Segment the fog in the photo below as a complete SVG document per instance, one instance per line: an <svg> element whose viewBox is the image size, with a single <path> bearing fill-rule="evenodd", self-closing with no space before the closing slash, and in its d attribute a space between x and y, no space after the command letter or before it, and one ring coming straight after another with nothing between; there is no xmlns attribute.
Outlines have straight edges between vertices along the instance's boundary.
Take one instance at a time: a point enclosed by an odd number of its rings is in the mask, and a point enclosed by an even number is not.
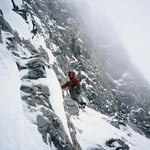
<svg viewBox="0 0 150 150"><path fill-rule="evenodd" d="M12 11L13 5L11 1L12 0L0 0L0 10L1 8L4 14L6 13L6 14L10 12L8 11ZM23 0L14 0L15 4L19 6L21 5L22 1Z"/></svg>
<svg viewBox="0 0 150 150"><path fill-rule="evenodd" d="M117 37L123 44L127 51L131 61L143 74L146 78L146 79L150 81L150 26L150 1L148 0L78 0L74 0L82 19L83 19L84 23L89 27L89 32L91 32L94 34L108 34L113 31L117 32ZM110 27L107 26L106 21L110 22L109 23ZM90 30L91 26L93 26L92 29L91 28ZM113 30L111 31L111 26ZM98 29L101 28L101 30ZM114 39L116 38L115 36Z"/></svg>

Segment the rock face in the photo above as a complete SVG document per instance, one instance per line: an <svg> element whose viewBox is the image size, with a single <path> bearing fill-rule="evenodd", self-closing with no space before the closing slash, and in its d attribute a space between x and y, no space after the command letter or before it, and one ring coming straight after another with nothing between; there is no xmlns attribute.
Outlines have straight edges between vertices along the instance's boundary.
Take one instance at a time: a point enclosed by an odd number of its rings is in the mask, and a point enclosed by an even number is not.
<svg viewBox="0 0 150 150"><path fill-rule="evenodd" d="M0 20L1 30L8 32L12 32L11 26L9 24L3 17L4 16L0 15Z"/></svg>
<svg viewBox="0 0 150 150"><path fill-rule="evenodd" d="M39 131L45 143L50 145L54 144L57 149L64 150L80 150L81 148L76 138L76 132L70 119L72 115L78 116L79 112L78 106L75 101L70 100L69 94L64 95L64 106L67 113L68 124L72 140L71 142L65 131L61 121L52 108L49 98L51 94L47 85L44 85L39 82L36 82L47 78L47 74L46 70L50 68L54 70L61 82L66 82L66 78L67 72L71 70L76 70L78 77L82 84L82 92L81 96L87 100L88 106L93 108L105 114L112 116L116 119L116 122L111 122L114 126L119 128L119 125L125 125L130 121L148 137L150 137L150 112L149 114L150 103L148 103L150 96L149 92L150 88L149 86L137 70L136 71L126 57L116 69L116 65L121 60L115 60L114 57L110 59L108 52L101 50L100 56L93 55L91 49L96 49L90 43L89 39L88 39L82 24L79 19L71 13L74 9L71 2L67 3L65 1L55 0L43 0L45 1L37 0L23 0L22 8L16 7L14 9L17 14L21 15L28 25L28 21L32 22L31 33L33 33L32 39L36 38L39 36L43 38L40 42L45 42L47 46L36 48L31 41L26 39L21 39L17 33L13 31L13 30L1 13L0 16L0 43L3 42L2 32L6 32L10 34L6 43L8 48L12 53L16 61L16 63L21 74L21 94L22 100L29 106L30 112L40 108L40 115L37 115L36 122ZM113 143L116 142L121 146L116 148L116 150L122 149L127 150L130 148L119 139L111 139L106 143L108 147L112 147ZM53 53L55 60L53 64L49 64L52 58L46 49L47 49ZM103 150L103 148L99 145L95 149ZM116 51L119 53L118 49L123 49L120 45ZM124 71L121 66L126 66ZM99 58L99 62L95 61Z"/></svg>
<svg viewBox="0 0 150 150"><path fill-rule="evenodd" d="M21 87L21 91L25 92L24 93L24 95L22 97L23 100L31 106L42 105L49 108L52 108L50 103L49 100L49 95L50 95L48 87L47 87L43 85L35 85L31 87L30 85L30 87L28 86L22 85Z"/></svg>
<svg viewBox="0 0 150 150"><path fill-rule="evenodd" d="M38 79L42 79L47 77L46 70L46 68L50 68L50 66L48 62L49 61L49 57L46 51L41 46L38 50L32 45L30 41L22 39L21 40L17 34L13 31L12 30L9 24L3 17L4 16L0 16L1 17L0 26L0 33L4 31L8 33L9 33L9 37L7 39L7 48L11 51L14 56L15 60L16 58L16 63L21 74L21 82L22 80L21 87L20 86L22 100L27 103L30 110L31 111L35 111L36 107L40 106L41 108L40 113L41 111L42 115L37 115L36 123L38 127L39 132L40 132L44 142L49 145L52 146L52 142L56 148L59 149L70 150L74 150L78 142L77 141L75 145L71 143L71 142L68 136L65 131L62 123L58 116L54 113L49 99L50 95L49 89L48 86L40 83L36 82ZM3 42L2 38L3 40L2 34L0 34L1 39L1 43ZM22 47L26 48L24 49L24 51ZM75 135L74 138L75 140Z"/></svg>
<svg viewBox="0 0 150 150"><path fill-rule="evenodd" d="M37 116L37 120L38 128L39 131L42 135L43 139L46 143L50 143L51 146L51 142L53 142L57 149L72 150L70 149L74 150L75 149L70 142L67 136L66 135L60 120L58 118L55 114L47 110L42 109L43 113L44 117L40 115ZM48 138L48 142L47 140Z"/></svg>
<svg viewBox="0 0 150 150"><path fill-rule="evenodd" d="M116 149L114 150L129 150L129 146L122 141L123 140L117 139L111 139L107 141L106 144L107 146L111 148L112 147ZM115 146L115 144L118 144L120 146Z"/></svg>
<svg viewBox="0 0 150 150"><path fill-rule="evenodd" d="M77 103L78 102L73 101L75 100L69 99L65 99L65 107L67 111L70 115L73 115L78 116L79 114L79 107Z"/></svg>

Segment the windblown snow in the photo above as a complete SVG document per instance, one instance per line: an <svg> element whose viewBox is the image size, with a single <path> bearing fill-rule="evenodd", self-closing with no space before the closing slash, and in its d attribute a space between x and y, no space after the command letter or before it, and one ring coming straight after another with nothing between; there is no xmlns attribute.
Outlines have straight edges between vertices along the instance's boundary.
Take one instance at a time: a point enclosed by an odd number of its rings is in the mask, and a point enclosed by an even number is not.
<svg viewBox="0 0 150 150"><path fill-rule="evenodd" d="M149 150L150 144L150 140L136 132L128 126L126 127L122 126L121 129L116 128L111 125L110 122L113 118L110 118L92 109L88 108L87 107L85 111L82 111L81 109L79 118L73 117L72 116L72 120L76 128L77 132L77 137L81 145L83 150L89 150L93 148L98 148L98 145L100 145L106 150L110 150L110 149L114 150L116 148L111 148L106 146L106 141L107 141L112 138L121 139L129 146L130 150Z"/></svg>

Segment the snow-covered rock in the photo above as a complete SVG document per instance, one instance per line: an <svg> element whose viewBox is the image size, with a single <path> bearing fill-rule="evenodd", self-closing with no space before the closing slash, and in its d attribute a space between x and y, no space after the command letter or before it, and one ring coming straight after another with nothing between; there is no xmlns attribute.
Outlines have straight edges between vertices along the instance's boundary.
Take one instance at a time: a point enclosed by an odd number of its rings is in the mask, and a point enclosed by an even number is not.
<svg viewBox="0 0 150 150"><path fill-rule="evenodd" d="M124 50L121 44L109 43L110 39L108 39L108 45L101 40L101 52L100 56L96 56L94 50L96 45L93 46L87 34L84 26L78 16L74 16L72 12L75 9L71 1L57 0L31 0L13 0L8 2L2 0L0 8L2 10L0 13L0 68L1 72L0 83L0 118L1 122L0 127L0 150L42 150L53 150L57 149L62 150L105 150L116 149L149 150L150 144L150 140L144 136L150 136L149 106L148 101L150 96L149 91L150 88L142 77L129 61L126 55L122 56L126 58L120 64L117 69L115 65L120 60L115 60L113 55L109 56L108 52L112 47L119 52L115 47ZM81 111L76 102L70 99L70 94L66 91L62 92L60 85L68 80L66 76L69 70L74 70L82 85L82 90L81 97L87 103L87 107ZM129 67L122 69L124 65Z"/></svg>

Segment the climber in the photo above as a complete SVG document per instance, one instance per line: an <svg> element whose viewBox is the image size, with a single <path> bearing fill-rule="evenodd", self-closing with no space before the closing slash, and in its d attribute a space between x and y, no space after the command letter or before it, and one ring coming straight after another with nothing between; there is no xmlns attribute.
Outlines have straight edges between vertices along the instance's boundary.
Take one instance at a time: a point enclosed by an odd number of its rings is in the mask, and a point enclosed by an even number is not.
<svg viewBox="0 0 150 150"><path fill-rule="evenodd" d="M86 104L87 103L83 102L80 96L81 92L81 87L80 82L77 78L76 80L76 75L74 71L70 71L69 73L68 71L68 75L70 79L71 80L65 83L66 84L61 85L62 90L63 89L68 87L69 89L70 94L72 99L76 101L78 102L76 103L78 103L80 108L85 108Z"/></svg>

